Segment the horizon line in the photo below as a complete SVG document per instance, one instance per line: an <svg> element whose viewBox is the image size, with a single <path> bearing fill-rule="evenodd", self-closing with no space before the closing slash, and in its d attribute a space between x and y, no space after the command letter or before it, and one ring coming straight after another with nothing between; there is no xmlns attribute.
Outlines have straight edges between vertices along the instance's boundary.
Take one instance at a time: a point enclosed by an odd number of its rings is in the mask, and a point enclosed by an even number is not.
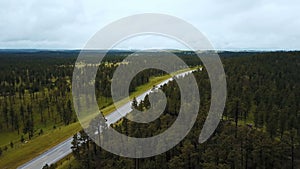
<svg viewBox="0 0 300 169"><path fill-rule="evenodd" d="M194 50L188 49L169 49L167 48L163 49L158 48L148 49L122 49L124 48L116 49L88 49L72 48L74 49L68 48L0 48L0 51L22 51L20 50L27 51L25 50L30 51L30 50L35 51L164 51L162 50L171 51L194 51ZM197 51L207 51L226 52L295 52L300 51L300 49L216 49L212 50L196 50Z"/></svg>

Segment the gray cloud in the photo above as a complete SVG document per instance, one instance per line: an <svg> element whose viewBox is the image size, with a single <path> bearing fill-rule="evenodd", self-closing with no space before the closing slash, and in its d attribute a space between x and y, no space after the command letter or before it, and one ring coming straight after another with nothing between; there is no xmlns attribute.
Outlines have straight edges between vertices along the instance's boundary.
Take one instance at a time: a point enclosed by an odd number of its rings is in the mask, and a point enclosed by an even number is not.
<svg viewBox="0 0 300 169"><path fill-rule="evenodd" d="M1 30L0 35L0 48L82 48L87 41L95 32L111 22L120 18L134 14L150 12L169 14L183 19L196 26L199 30L203 32L216 48L221 49L300 49L300 43L298 40L300 37L300 22L299 17L300 1L294 0L287 1L279 0L210 0L189 0L185 1L175 0L156 0L148 1L128 0L124 1L120 0L112 0L108 1L98 0L78 1L80 0L47 0L43 1L33 0L4 0L0 2L0 26ZM161 38L145 36L140 38L133 39L119 45L120 48L181 48L181 46L175 42Z"/></svg>

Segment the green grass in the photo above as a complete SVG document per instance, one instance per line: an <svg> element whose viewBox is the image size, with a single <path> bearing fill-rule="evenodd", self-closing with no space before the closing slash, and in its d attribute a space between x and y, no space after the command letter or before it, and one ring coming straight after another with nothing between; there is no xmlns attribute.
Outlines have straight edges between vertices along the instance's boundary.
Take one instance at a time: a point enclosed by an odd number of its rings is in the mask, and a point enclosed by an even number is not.
<svg viewBox="0 0 300 169"><path fill-rule="evenodd" d="M20 135L19 137L16 131L12 132L10 132L6 131L8 132L2 132L0 133L1 137L0 142L0 147L8 146L8 145L11 141L15 142L16 140L20 139Z"/></svg>
<svg viewBox="0 0 300 169"><path fill-rule="evenodd" d="M0 168L15 168L23 164L44 152L49 149L62 142L68 138L73 135L81 129L81 127L79 123L74 123L67 126L59 128L47 133L32 140L25 144L25 143L20 144L19 146L8 150L6 153L5 151L3 155L0 159Z"/></svg>

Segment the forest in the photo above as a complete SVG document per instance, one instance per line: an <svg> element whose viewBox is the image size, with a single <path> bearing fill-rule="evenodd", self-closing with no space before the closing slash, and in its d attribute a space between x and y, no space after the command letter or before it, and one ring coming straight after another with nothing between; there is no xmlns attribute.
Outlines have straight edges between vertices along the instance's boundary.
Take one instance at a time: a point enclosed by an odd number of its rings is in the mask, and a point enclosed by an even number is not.
<svg viewBox="0 0 300 169"><path fill-rule="evenodd" d="M300 151L299 147L300 137L300 109L299 105L300 87L299 71L300 61L300 52L221 52L220 55L225 69L228 95L222 119L217 129L209 140L202 144L198 144L198 138L210 105L210 83L206 70L193 72L197 81L201 98L200 107L197 119L191 132L174 148L158 156L142 159L133 159L121 157L107 152L99 147L82 131L74 136L72 149L75 160L67 168L164 168L228 168L232 169L247 168L300 168ZM71 80L75 62L80 51L38 51L22 52L0 51L0 160L9 150L14 148L17 144L24 143L43 135L46 131L69 125L77 121L73 106L71 95ZM117 125L111 126L122 133L137 137L147 137L164 132L176 119L180 106L180 91L175 80L161 87L167 97L167 106L163 114L156 120L148 124L135 123L124 118ZM111 79L119 63L133 52L116 51L108 53L99 67L95 82L96 94L100 109L112 104L110 89ZM153 69L149 69L138 74L132 81L129 91L134 92L136 87L148 82L151 77L165 74L165 72ZM202 63L193 52L183 52L177 51L177 55L191 67ZM140 110L145 110L150 108L147 96L143 102L132 105ZM43 168L54 168L57 166L53 165Z"/></svg>
<svg viewBox="0 0 300 169"><path fill-rule="evenodd" d="M197 78L201 100L199 114L192 130L177 146L162 154L153 157L137 159L121 157L106 151L97 145L82 131L78 134L74 135L72 145L73 155L76 160L70 164L69 168L142 168L146 169L153 168L160 168L164 169L178 168L237 169L243 168L248 169L257 168L262 169L300 168L300 150L299 146L300 140L300 109L299 105L300 87L299 71L300 61L299 52L280 52L232 53L220 53L226 74L228 95L226 105L222 119L217 129L209 140L202 144L198 144L198 138L210 105L210 85L208 76L206 71L197 71L192 74ZM147 124L132 122L123 117L118 124L111 126L120 132L133 137L149 137L164 132L176 119L180 106L180 90L175 80L161 87L166 95L168 102L164 113L156 120ZM134 102L132 106L140 110L145 110L150 107L147 95L141 103ZM189 76L177 80L183 80Z"/></svg>

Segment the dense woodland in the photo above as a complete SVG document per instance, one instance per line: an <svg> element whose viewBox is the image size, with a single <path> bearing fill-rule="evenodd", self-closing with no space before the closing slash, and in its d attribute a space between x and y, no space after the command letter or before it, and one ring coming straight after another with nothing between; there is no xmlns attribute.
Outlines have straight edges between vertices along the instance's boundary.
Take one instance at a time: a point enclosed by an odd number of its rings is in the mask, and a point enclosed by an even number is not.
<svg viewBox="0 0 300 169"><path fill-rule="evenodd" d="M73 141L73 154L77 160L68 167L73 168L145 168L143 169L156 168L169 169L178 168L238 169L243 168L247 169L257 168L261 169L286 168L300 168L300 106L299 102L300 90L300 81L299 77L300 69L300 52L277 52L255 53L230 53L226 52L221 54L227 78L228 87L228 96L224 113L221 121L217 129L209 140L202 144L198 144L198 138L210 104L210 85L208 76L205 70L194 72L196 78L199 86L199 90L201 97L201 107L194 127L185 139L180 142L177 146L162 154L154 157L141 159L134 159L121 157L107 152L99 147L82 131L79 135L75 135ZM156 121L146 124L135 123L126 119L122 119L120 125L112 126L117 130L130 136L141 137L149 137L162 132L172 124L176 118L180 107L180 93L176 82L174 81L162 87L167 97L168 103L165 111ZM147 96L143 102L132 105L141 111L149 108L149 102Z"/></svg>
<svg viewBox="0 0 300 169"><path fill-rule="evenodd" d="M299 136L300 130L300 109L299 105L300 87L299 71L300 61L299 52L221 52L221 56L226 74L228 94L226 105L222 120L214 134L205 144L198 144L198 138L210 104L210 88L209 79L205 70L193 72L198 82L201 99L201 107L194 127L187 137L175 147L167 152L158 156L142 159L134 159L119 157L103 150L92 142L84 132L74 136L73 145L73 154L76 160L69 168L199 168L300 168ZM77 121L73 108L71 93L71 79L78 51L55 51L5 52L1 51L0 56L0 134L13 132L17 134L20 143L43 134L43 130L69 124ZM139 137L148 137L162 132L171 125L176 118L180 107L180 94L176 81L162 87L168 99L167 108L160 118L148 124L141 124L132 122L124 118L119 125L113 126L118 130L129 135ZM133 52L110 52L105 60L99 67L96 79L96 93L100 109L111 104L110 93L110 80L119 62ZM150 77L165 74L160 70L147 70L138 74L131 83L130 92L134 91L137 86L148 82ZM192 66L200 64L199 59L195 57L194 52L176 52L188 65ZM0 156L5 155L4 151L13 146L15 139L0 146ZM142 110L149 108L148 97L141 103L134 105L137 109Z"/></svg>

